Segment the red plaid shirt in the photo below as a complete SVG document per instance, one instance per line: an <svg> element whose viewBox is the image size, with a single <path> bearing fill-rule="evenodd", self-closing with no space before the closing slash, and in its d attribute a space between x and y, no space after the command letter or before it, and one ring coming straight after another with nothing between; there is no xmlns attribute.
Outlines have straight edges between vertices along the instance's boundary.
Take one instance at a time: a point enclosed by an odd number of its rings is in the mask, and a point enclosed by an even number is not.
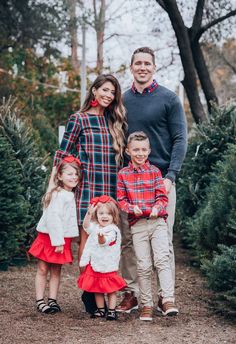
<svg viewBox="0 0 236 344"><path fill-rule="evenodd" d="M151 85L145 88L142 92L142 94L148 93L152 93L158 86L158 84L155 79L154 79ZM134 82L131 88L134 94L135 93L140 93L136 88Z"/></svg>
<svg viewBox="0 0 236 344"><path fill-rule="evenodd" d="M119 171L117 185L117 200L121 209L125 212L129 214L128 219L131 226L141 218L148 218L154 206L159 208L158 216L166 218L167 216L166 208L168 201L167 195L160 170L155 166L146 161L146 163L140 167L136 168L133 165L131 161L128 166ZM134 213L134 208L136 204L142 211L144 213L140 216L136 216Z"/></svg>

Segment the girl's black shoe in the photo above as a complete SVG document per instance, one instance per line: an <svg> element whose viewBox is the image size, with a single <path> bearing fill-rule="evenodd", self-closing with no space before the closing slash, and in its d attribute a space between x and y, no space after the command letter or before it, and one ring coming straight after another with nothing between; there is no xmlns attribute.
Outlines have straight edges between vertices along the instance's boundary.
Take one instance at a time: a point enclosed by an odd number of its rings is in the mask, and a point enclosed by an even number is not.
<svg viewBox="0 0 236 344"><path fill-rule="evenodd" d="M116 320L118 319L116 310L114 309L108 309L107 316L106 315L106 320Z"/></svg>
<svg viewBox="0 0 236 344"><path fill-rule="evenodd" d="M53 309L45 303L44 299L38 299L40 300L36 300L37 310L42 313L45 314L51 314L55 313L55 310Z"/></svg>
<svg viewBox="0 0 236 344"><path fill-rule="evenodd" d="M91 318L98 318L96 317L104 318L106 315L105 308L97 308L91 316Z"/></svg>
<svg viewBox="0 0 236 344"><path fill-rule="evenodd" d="M53 309L55 313L57 312L61 312L61 309L56 300L56 299L49 298L48 301L48 306L52 309Z"/></svg>

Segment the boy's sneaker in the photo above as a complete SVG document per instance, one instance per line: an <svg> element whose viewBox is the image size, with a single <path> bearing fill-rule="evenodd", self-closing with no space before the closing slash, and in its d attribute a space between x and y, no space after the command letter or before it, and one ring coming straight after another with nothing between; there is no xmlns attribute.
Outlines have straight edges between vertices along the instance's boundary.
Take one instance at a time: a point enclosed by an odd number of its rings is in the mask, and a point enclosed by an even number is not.
<svg viewBox="0 0 236 344"><path fill-rule="evenodd" d="M139 319L145 321L152 321L153 317L152 319L153 313L153 308L148 306L144 306L141 310Z"/></svg>
<svg viewBox="0 0 236 344"><path fill-rule="evenodd" d="M138 309L138 302L136 297L135 297L133 292L125 292L124 297L120 304L117 306L116 311L118 312L122 312L129 313L133 310Z"/></svg>
<svg viewBox="0 0 236 344"><path fill-rule="evenodd" d="M163 298L161 296L158 301L158 305L157 310L161 312L164 316L174 316L178 315L179 312L177 307L175 306L174 302L168 301L164 303L162 303Z"/></svg>

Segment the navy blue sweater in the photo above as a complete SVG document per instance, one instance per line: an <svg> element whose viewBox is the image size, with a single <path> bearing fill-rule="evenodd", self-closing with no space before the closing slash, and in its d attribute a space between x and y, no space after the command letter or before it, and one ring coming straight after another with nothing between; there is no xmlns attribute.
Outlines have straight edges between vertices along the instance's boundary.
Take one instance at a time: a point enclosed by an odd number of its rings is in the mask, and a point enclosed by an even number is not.
<svg viewBox="0 0 236 344"><path fill-rule="evenodd" d="M129 134L135 131L144 131L150 139L151 151L149 158L150 162L158 167L162 171L163 177L169 178L171 181L175 181L176 176L180 169L186 153L187 145L187 131L185 114L179 99L175 93L160 85L150 93L135 93L130 89L124 93L123 98L127 112L128 130L128 134Z"/></svg>

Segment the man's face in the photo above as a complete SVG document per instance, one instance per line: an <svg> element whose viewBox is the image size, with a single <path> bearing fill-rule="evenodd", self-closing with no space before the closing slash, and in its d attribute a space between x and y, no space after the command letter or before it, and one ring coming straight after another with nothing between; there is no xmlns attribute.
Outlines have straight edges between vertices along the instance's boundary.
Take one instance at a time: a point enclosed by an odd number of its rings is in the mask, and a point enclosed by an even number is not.
<svg viewBox="0 0 236 344"><path fill-rule="evenodd" d="M131 72L133 75L134 79L137 83L141 85L145 85L149 86L152 82L154 73L155 73L156 67L153 62L152 56L148 53L138 52L140 53L138 53L134 55L134 59L132 64L130 67Z"/></svg>

